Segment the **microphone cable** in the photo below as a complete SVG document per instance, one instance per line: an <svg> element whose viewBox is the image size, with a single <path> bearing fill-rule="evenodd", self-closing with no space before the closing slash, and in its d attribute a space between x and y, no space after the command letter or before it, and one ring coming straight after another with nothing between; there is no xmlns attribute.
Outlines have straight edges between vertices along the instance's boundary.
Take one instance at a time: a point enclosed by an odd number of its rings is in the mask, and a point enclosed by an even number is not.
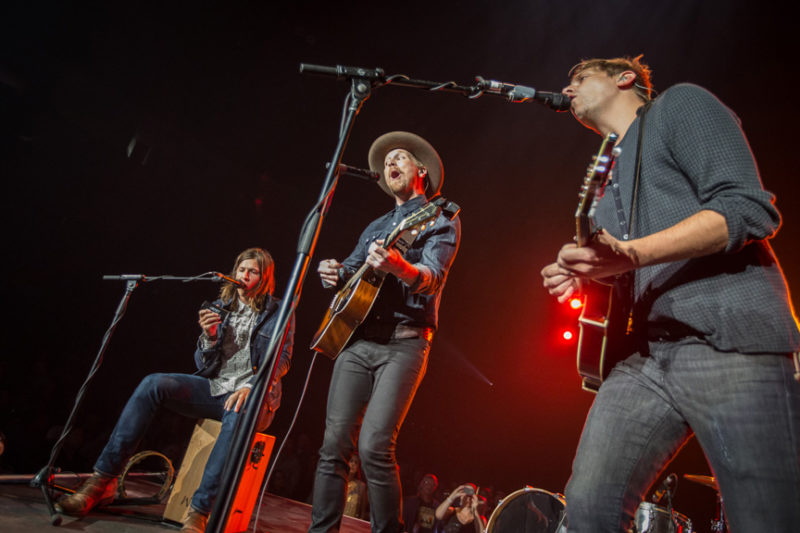
<svg viewBox="0 0 800 533"><path fill-rule="evenodd" d="M262 485L255 511L255 518L253 521L253 533L257 532L257 526L262 506L264 496L276 465L286 443L295 425L299 413L307 392L311 374L319 352L314 351L306 376L302 390L290 424L282 439L281 443L277 451L272 458L271 464L268 470Z"/></svg>

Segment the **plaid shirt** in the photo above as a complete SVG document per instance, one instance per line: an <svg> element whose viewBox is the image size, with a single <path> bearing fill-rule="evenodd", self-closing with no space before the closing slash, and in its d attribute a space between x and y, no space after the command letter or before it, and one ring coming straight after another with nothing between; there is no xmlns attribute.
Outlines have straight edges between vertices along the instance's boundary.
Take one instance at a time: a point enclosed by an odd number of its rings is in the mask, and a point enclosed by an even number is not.
<svg viewBox="0 0 800 533"><path fill-rule="evenodd" d="M773 204L774 196L763 189L754 159L737 117L708 91L690 84L679 84L662 93L654 102L647 114L642 149L642 165L638 201L631 238L642 237L665 229L702 210L710 210L723 214L727 223L729 240L725 251L713 255L639 268L635 274L635 327L641 332L643 326L688 327L698 332L710 344L720 350L747 353L783 353L797 351L800 346L800 336L781 269L767 240L776 233L780 224L780 215ZM613 170L625 214L629 222L636 161L636 144L641 117L637 117L619 145L623 149ZM597 205L596 222L617 238L623 238L613 194L606 194Z"/></svg>

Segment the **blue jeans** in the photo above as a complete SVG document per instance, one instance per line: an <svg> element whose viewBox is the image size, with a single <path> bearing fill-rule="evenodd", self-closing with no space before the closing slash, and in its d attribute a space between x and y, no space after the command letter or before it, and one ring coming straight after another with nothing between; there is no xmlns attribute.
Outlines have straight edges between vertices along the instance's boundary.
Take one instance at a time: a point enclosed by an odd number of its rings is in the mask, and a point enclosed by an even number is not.
<svg viewBox="0 0 800 533"><path fill-rule="evenodd" d="M619 532L629 527L636 508L661 471L694 433L707 458L721 491L731 533L766 531L774 533L796 531L800 520L800 383L794 380L791 357L772 354L749 355L719 352L693 338L674 343L650 342L650 356L634 355L616 366L598 393L585 424L566 491L570 532Z"/></svg>
<svg viewBox="0 0 800 533"><path fill-rule="evenodd" d="M401 488L395 454L397 436L418 387L426 371L429 342L423 338L392 340L387 345L359 339L339 355L334 366L327 402L326 427L314 484L311 528L309 532L323 532L338 531L345 503L349 460L357 445L362 468L367 484L372 532L395 533L401 530Z"/></svg>
<svg viewBox="0 0 800 533"><path fill-rule="evenodd" d="M95 464L94 469L98 472L111 475L119 475L130 457L137 451L140 442L150 423L160 408L164 407L176 413L193 418L208 418L222 421L222 426L218 437L207 462L200 485L192 497L191 507L206 514L210 512L219 487L221 472L224 465L238 414L232 410L224 412L224 402L228 395L211 396L208 379L194 375L171 373L156 373L145 377L128 401L106 446Z"/></svg>

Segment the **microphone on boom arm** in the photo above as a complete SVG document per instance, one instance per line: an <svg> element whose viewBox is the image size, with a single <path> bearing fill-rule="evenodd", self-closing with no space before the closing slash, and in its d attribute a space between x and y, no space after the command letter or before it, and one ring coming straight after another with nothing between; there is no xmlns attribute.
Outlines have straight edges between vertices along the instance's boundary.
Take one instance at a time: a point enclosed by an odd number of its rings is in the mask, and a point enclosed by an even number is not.
<svg viewBox="0 0 800 533"><path fill-rule="evenodd" d="M247 288L247 285L243 282L230 277L223 274L219 272L213 272L216 277L215 281L224 281L232 284L238 287L243 288Z"/></svg>
<svg viewBox="0 0 800 533"><path fill-rule="evenodd" d="M476 79L478 87L485 92L506 96L512 103L520 103L534 101L541 103L556 111L566 111L570 109L571 99L563 93L542 91L526 86L485 79L478 75Z"/></svg>

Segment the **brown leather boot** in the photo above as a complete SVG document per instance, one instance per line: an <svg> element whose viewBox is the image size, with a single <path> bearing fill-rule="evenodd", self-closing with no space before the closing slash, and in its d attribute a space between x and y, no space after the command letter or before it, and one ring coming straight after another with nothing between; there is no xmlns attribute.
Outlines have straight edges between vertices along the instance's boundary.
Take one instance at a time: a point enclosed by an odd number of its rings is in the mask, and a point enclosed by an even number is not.
<svg viewBox="0 0 800 533"><path fill-rule="evenodd" d="M105 505L113 501L117 488L117 477L105 476L95 472L85 481L75 493L62 495L55 504L56 510L61 513L72 516L81 517L85 516L91 509L99 505Z"/></svg>
<svg viewBox="0 0 800 533"><path fill-rule="evenodd" d="M204 533L205 531L208 519L208 515L192 509L191 508L180 532L187 533Z"/></svg>

